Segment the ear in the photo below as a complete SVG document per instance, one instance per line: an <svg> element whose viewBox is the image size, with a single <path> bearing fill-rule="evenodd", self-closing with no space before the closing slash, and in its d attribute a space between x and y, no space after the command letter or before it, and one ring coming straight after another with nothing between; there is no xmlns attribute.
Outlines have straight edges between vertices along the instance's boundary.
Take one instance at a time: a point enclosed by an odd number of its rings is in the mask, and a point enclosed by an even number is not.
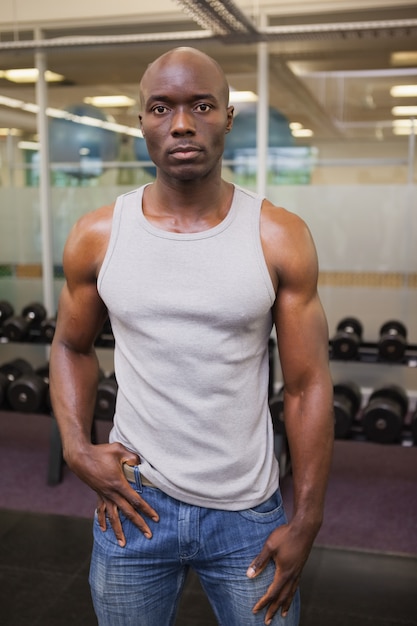
<svg viewBox="0 0 417 626"><path fill-rule="evenodd" d="M233 124L234 106L229 106L227 109L227 123L225 132L226 134L229 133L232 128Z"/></svg>
<svg viewBox="0 0 417 626"><path fill-rule="evenodd" d="M143 136L144 138L145 134L143 130L142 115L139 114L138 116L139 122L139 126Z"/></svg>

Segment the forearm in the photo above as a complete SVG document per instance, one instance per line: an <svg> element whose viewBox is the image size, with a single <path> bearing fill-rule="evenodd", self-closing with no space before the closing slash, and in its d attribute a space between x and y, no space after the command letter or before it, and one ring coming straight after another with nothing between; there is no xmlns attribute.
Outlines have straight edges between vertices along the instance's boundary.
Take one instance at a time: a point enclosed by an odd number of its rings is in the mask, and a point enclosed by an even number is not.
<svg viewBox="0 0 417 626"><path fill-rule="evenodd" d="M300 395L293 396L286 392L284 400L286 429L290 450L292 469L294 495L293 522L295 526L299 525L305 530L310 530L313 537L318 531L322 522L325 497L332 457L334 433L333 404L332 397L332 384L329 375L325 375L319 383L309 386Z"/></svg>
<svg viewBox="0 0 417 626"><path fill-rule="evenodd" d="M63 344L57 342L52 345L50 361L50 383L51 399L54 415L57 421L62 439L64 457L71 466L71 459L79 454L82 449L91 445L91 435L99 370L98 361L94 349L87 353L83 353L72 350Z"/></svg>

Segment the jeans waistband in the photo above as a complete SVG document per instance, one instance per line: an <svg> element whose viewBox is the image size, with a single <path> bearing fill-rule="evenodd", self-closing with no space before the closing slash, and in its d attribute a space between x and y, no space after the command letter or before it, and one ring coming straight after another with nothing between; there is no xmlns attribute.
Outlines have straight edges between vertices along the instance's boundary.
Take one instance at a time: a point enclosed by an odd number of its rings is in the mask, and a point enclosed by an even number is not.
<svg viewBox="0 0 417 626"><path fill-rule="evenodd" d="M144 476L138 472L138 470L135 471L135 466L131 466L125 463L124 463L122 467L126 479L130 482L137 483L137 473L140 477L140 481L143 486L155 487L155 485Z"/></svg>

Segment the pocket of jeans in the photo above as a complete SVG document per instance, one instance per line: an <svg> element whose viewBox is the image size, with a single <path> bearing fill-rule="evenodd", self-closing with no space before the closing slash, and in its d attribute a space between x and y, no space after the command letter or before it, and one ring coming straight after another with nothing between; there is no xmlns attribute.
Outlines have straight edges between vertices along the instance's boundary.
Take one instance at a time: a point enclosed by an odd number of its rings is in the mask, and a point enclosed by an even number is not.
<svg viewBox="0 0 417 626"><path fill-rule="evenodd" d="M278 521L282 518L282 523L286 522L283 504L280 490L277 490L272 496L262 503L254 507L239 511L239 514L246 519L262 523L269 523L274 519Z"/></svg>

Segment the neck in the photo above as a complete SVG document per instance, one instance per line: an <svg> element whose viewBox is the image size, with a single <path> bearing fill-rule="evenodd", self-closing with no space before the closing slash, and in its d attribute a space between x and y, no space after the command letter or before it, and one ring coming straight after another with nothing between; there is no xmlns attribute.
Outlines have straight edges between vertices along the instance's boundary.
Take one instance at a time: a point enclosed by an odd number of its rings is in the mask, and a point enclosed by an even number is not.
<svg viewBox="0 0 417 626"><path fill-rule="evenodd" d="M221 179L211 185L204 185L199 181L174 181L168 185L157 179L154 183L145 188L143 199L143 212L146 219L161 229L176 232L200 232L216 226L225 218L230 208L234 189L233 185Z"/></svg>

